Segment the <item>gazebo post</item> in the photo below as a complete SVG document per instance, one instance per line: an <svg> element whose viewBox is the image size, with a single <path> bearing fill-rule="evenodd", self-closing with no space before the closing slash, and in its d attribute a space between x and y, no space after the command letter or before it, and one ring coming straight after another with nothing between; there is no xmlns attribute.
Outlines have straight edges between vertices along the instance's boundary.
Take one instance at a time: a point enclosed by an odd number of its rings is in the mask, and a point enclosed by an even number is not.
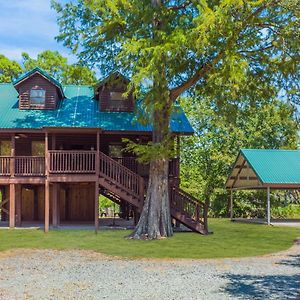
<svg viewBox="0 0 300 300"><path fill-rule="evenodd" d="M230 192L230 217L232 221L233 218L233 189L231 189Z"/></svg>
<svg viewBox="0 0 300 300"><path fill-rule="evenodd" d="M267 225L270 225L271 223L271 218L270 203L270 187L267 187Z"/></svg>

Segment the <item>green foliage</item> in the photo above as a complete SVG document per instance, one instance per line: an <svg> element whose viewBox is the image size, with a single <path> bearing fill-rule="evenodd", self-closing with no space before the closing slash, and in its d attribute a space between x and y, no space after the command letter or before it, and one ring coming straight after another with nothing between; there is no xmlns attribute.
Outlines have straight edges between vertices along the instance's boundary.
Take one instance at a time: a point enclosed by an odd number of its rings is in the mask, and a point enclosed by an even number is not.
<svg viewBox="0 0 300 300"><path fill-rule="evenodd" d="M298 125L295 119L295 111L292 105L275 99L264 99L249 103L246 97L244 102L242 96L239 103L232 105L230 111L220 111L216 101L199 96L192 98L182 98L181 103L187 113L196 132L194 136L183 138L181 155L182 161L181 168L182 186L190 192L201 199L211 201L211 214L215 216L226 215L228 210L228 195L225 189L225 183L239 150L243 148L283 148L296 149L298 142ZM266 197L264 193L241 193L235 193L235 212L237 216L265 216L264 203Z"/></svg>
<svg viewBox="0 0 300 300"><path fill-rule="evenodd" d="M213 100L216 109L227 114L227 118L236 118L236 108L247 100L248 110L244 114L257 110L260 105L266 112L259 115L264 116L270 108L262 100L273 99L280 92L290 100L298 101L299 89L299 9L295 2L286 0L259 0L255 1L223 0L210 1L200 0L187 1L101 0L79 0L66 2L52 1L52 5L57 12L60 33L57 39L74 52L85 63L98 66L105 75L116 69L124 74L132 76L128 90L133 90L136 97L143 99L143 105L148 114L148 122L154 123L154 137L162 136L154 140L151 146L155 147L159 142L161 147L160 154L168 157L167 143L160 143L170 137L165 132L169 125L169 117L174 103L178 96L191 89L196 89L202 96ZM252 113L253 119L248 131L254 126L265 133L252 134L253 146L262 144L261 138L270 137L272 122L266 127L259 128L257 120ZM154 152L149 148L131 148L139 153ZM282 132L277 138L284 138L282 130L275 128L273 132ZM235 139L239 139L239 134L247 132L245 127L242 131L236 133ZM283 107L283 114L289 114L289 107L285 113ZM215 135L216 141L223 138ZM275 139L270 143L264 143L270 147Z"/></svg>
<svg viewBox="0 0 300 300"><path fill-rule="evenodd" d="M100 230L96 236L93 231L69 230L51 230L46 235L40 230L0 230L0 251L22 248L47 249L54 249L63 250L74 249L91 250L114 256L137 258L186 258L193 259L256 256L284 250L291 246L300 233L299 228L279 227L274 227L261 225L234 223L224 219L209 219L210 229L214 231L214 235L204 236L194 233L176 233L172 239L164 239L152 241L140 241L124 239L124 236L128 236L130 232L122 230Z"/></svg>
<svg viewBox="0 0 300 300"><path fill-rule="evenodd" d="M272 208L272 209L271 213L273 218L280 218L284 219L289 218L300 219L300 205L294 204L289 204L288 206L284 207L278 207Z"/></svg>
<svg viewBox="0 0 300 300"><path fill-rule="evenodd" d="M51 76L58 80L62 84L74 84L78 85L82 84L91 85L95 84L96 82L95 72L91 70L87 67L77 64L73 64L69 65L66 58L61 55L58 51L46 50L37 55L37 59L31 58L27 53L23 53L22 55L25 71L28 71L36 67L39 67L47 72Z"/></svg>
<svg viewBox="0 0 300 300"><path fill-rule="evenodd" d="M22 71L21 66L15 61L10 60L3 55L0 54L0 83L9 83L20 75Z"/></svg>

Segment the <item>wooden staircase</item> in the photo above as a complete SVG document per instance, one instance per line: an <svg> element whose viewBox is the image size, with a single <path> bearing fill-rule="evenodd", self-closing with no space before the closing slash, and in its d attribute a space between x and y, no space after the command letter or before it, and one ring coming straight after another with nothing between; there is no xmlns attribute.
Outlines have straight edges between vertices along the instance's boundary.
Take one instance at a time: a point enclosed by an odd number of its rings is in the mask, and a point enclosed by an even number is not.
<svg viewBox="0 0 300 300"><path fill-rule="evenodd" d="M101 189L101 193L105 196L117 203L123 200L136 207L137 211L141 213L145 197L145 182L143 178L113 159L103 153L100 153L100 176L99 181ZM178 221L193 231L203 234L208 234L207 223L205 216L205 204L176 186L170 186L170 204L171 216Z"/></svg>

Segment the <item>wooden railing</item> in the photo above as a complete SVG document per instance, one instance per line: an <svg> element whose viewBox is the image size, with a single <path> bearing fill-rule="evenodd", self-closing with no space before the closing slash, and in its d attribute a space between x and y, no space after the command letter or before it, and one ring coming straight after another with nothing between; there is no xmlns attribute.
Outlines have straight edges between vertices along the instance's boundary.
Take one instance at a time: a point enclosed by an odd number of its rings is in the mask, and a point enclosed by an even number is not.
<svg viewBox="0 0 300 300"><path fill-rule="evenodd" d="M134 172L130 170L117 161L101 152L100 153L100 176L103 177L118 186L132 195L142 200L144 199L144 182L143 178Z"/></svg>
<svg viewBox="0 0 300 300"><path fill-rule="evenodd" d="M114 160L121 164L135 173L141 174L144 176L149 174L149 165L145 164L139 163L135 157L113 157ZM169 176L175 177L179 177L179 160L178 158L174 158L170 160L169 167Z"/></svg>
<svg viewBox="0 0 300 300"><path fill-rule="evenodd" d="M49 153L50 158L49 159L49 173L73 173L77 174L79 173L83 173L87 174L96 172L96 151L74 151L54 150L50 150Z"/></svg>
<svg viewBox="0 0 300 300"><path fill-rule="evenodd" d="M15 175L18 176L44 176L45 174L45 157L37 156L17 156L13 159L15 159Z"/></svg>
<svg viewBox="0 0 300 300"><path fill-rule="evenodd" d="M207 224L205 220L205 204L186 192L179 188L174 186L173 186L171 187L170 188L170 207L184 214L189 218L195 221L200 223L206 227L208 225Z"/></svg>
<svg viewBox="0 0 300 300"><path fill-rule="evenodd" d="M11 157L9 156L0 156L0 176L8 176L10 175L10 171Z"/></svg>

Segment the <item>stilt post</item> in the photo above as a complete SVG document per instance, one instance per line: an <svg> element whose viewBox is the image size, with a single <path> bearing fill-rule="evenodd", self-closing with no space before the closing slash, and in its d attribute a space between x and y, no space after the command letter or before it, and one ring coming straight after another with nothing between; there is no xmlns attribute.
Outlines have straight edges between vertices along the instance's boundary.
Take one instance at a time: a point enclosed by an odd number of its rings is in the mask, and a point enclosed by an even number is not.
<svg viewBox="0 0 300 300"><path fill-rule="evenodd" d="M10 184L10 189L9 198L10 196L9 203L9 228L14 228L15 226L15 184Z"/></svg>
<svg viewBox="0 0 300 300"><path fill-rule="evenodd" d="M50 205L50 193L49 174L49 157L48 148L49 150L48 143L48 132L46 132L45 135L45 171L46 175L45 186L45 217L44 230L46 234L49 230L49 223Z"/></svg>
<svg viewBox="0 0 300 300"><path fill-rule="evenodd" d="M231 189L230 192L230 217L232 221L233 219L233 189Z"/></svg>
<svg viewBox="0 0 300 300"><path fill-rule="evenodd" d="M270 201L270 187L267 187L267 224L270 225L271 223L271 216Z"/></svg>

